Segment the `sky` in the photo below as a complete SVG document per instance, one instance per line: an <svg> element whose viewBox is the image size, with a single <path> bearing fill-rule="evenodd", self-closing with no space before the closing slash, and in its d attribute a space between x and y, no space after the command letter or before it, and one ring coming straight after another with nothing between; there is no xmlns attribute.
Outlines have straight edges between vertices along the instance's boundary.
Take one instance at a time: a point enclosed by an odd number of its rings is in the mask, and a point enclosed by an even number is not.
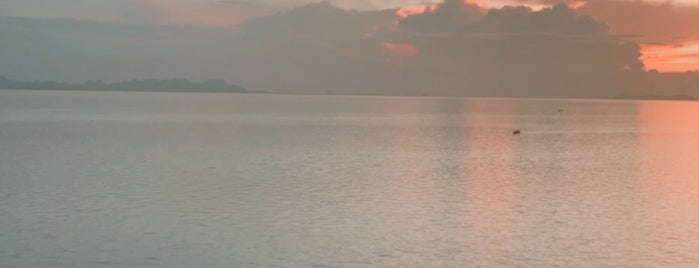
<svg viewBox="0 0 699 268"><path fill-rule="evenodd" d="M196 79L224 79L262 90L302 92L332 92L408 94L535 96L588 96L657 91L660 87L680 94L694 91L692 73L675 79L657 78L658 74L683 73L699 69L699 0L656 1L596 0L472 0L421 1L405 0L333 0L321 3L306 0L0 0L0 38L0 56L13 60L0 62L0 74L23 79L47 79L69 81L96 79L115 80L139 77L184 77Z"/></svg>

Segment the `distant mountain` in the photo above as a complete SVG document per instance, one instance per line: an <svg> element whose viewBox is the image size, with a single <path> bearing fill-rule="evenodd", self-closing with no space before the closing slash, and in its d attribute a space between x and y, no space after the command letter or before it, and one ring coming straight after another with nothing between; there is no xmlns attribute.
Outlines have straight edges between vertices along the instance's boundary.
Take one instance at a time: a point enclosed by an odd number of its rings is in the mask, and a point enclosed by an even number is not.
<svg viewBox="0 0 699 268"><path fill-rule="evenodd" d="M192 82L186 79L180 78L162 80L156 79L137 79L115 83L106 83L100 80L94 81L88 81L81 84L76 84L46 81L37 81L31 82L12 80L0 74L0 89L31 89L54 90L83 90L106 91L134 91L189 92L248 92L245 88L241 86L228 83L222 80L211 80L203 82Z"/></svg>

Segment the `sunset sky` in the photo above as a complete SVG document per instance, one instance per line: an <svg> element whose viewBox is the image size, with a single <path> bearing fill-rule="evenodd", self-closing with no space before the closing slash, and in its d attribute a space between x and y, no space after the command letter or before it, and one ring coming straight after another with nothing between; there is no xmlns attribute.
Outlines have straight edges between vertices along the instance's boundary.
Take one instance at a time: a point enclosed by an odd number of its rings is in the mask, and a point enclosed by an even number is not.
<svg viewBox="0 0 699 268"><path fill-rule="evenodd" d="M658 1L594 0L571 0L566 3L570 11L550 8L561 1L551 0L454 0L428 2L420 0L331 0L329 5L307 5L318 1L301 0L2 0L0 4L0 15L13 23L0 23L0 35L24 32L19 39L0 41L0 52L25 62L26 66L0 66L0 73L26 78L43 79L39 74L45 74L46 78L69 80L89 79L100 74L95 68L56 71L43 65L72 61L85 66L113 61L110 57L120 57L116 64L102 71L104 79L127 78L135 73L127 59L142 60L149 57L151 66L139 73L156 76L180 75L196 78L223 76L267 88L293 86L298 82L298 88L325 87L322 82L296 81L292 77L307 75L290 65L317 66L319 71L331 68L338 72L328 76L343 80L342 73L374 69L363 78L378 85L410 85L455 87L470 78L477 87L496 89L507 85L483 82L477 72L500 70L511 77L558 76L561 84L564 77L587 75L594 77L609 77L597 70L680 72L699 70L699 0ZM264 81L258 73L232 66L233 61L276 74L280 81ZM211 68L207 74L200 68L194 70L174 66L174 62L194 63ZM505 62L520 62L542 67L539 74L530 70ZM51 38L44 44L21 45L21 39ZM468 71L474 77L454 79L456 70ZM28 51L31 47L49 55L40 59ZM571 65L569 73L558 73L562 62ZM434 74L427 74L435 65L442 69ZM290 49L304 58L282 53ZM361 87L352 80L346 87ZM578 57L572 54L554 54L565 51L578 53ZM613 76L632 81L625 74ZM506 8L515 5L528 7L524 9ZM634 87L625 81L611 81L617 83ZM178 36L167 42L163 36ZM49 23L55 19L65 19L58 23ZM64 59L68 54L79 59ZM281 64L263 65L278 60ZM198 53L185 53L192 48ZM492 43L484 48L481 42Z"/></svg>

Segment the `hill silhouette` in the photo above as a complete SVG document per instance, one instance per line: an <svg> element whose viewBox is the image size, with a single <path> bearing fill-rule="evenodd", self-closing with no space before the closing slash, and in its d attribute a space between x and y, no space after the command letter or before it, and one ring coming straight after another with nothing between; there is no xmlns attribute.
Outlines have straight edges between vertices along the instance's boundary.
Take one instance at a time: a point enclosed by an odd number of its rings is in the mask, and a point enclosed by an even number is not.
<svg viewBox="0 0 699 268"><path fill-rule="evenodd" d="M172 92L247 92L248 90L241 86L233 84L229 84L223 80L210 80L203 82L192 82L186 79L181 78L167 79L163 80L157 79L137 79L113 83L106 83L100 80L92 80L79 84L68 83L49 81L31 81L33 82L12 80L0 74L0 89L30 89L53 90L83 90L106 91L149 91Z"/></svg>

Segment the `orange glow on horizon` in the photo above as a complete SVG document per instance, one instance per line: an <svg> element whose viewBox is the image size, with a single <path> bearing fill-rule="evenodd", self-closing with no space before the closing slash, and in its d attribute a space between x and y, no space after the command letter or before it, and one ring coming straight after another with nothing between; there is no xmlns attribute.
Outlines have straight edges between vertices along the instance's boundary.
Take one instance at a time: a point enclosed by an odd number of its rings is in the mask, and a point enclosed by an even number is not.
<svg viewBox="0 0 699 268"><path fill-rule="evenodd" d="M699 40L698 40L675 45L655 45L645 44L641 45L641 49L642 55L641 60L645 63L647 70L656 70L660 72L675 72L694 71L699 70Z"/></svg>

